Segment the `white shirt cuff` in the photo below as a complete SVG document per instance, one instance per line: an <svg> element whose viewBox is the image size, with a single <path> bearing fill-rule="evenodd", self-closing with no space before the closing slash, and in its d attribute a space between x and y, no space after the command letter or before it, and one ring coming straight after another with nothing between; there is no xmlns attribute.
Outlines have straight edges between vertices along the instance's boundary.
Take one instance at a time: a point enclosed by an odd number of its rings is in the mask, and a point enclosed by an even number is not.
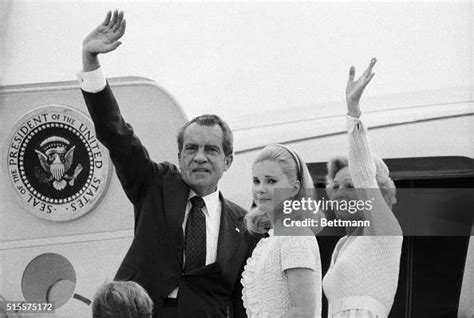
<svg viewBox="0 0 474 318"><path fill-rule="evenodd" d="M101 68L100 67L94 71L86 72L78 72L77 75L81 89L87 92L92 93L96 93L102 91L106 86L106 81Z"/></svg>
<svg viewBox="0 0 474 318"><path fill-rule="evenodd" d="M362 120L362 116L361 116L358 118L347 115L346 116L346 128L348 132L349 133L353 133L354 130L367 130L366 126L364 125Z"/></svg>

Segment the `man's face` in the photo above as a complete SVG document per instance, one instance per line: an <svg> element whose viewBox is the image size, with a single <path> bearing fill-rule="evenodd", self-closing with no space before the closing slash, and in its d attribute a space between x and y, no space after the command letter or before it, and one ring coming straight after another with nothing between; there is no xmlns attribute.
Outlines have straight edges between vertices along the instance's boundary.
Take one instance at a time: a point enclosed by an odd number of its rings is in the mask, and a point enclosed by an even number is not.
<svg viewBox="0 0 474 318"><path fill-rule="evenodd" d="M223 174L230 166L232 162L233 155L225 156L223 149L223 132L219 125L209 126L200 125L196 123L193 123L185 129L183 136L183 145L179 155L179 162L181 174L185 182L200 196L205 196L215 191L219 180Z"/></svg>

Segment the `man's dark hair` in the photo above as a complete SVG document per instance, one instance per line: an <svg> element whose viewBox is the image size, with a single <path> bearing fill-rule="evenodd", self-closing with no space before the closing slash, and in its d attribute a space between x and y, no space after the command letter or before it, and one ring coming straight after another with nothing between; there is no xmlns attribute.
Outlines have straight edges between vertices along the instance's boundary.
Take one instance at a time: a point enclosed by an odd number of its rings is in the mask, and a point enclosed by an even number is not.
<svg viewBox="0 0 474 318"><path fill-rule="evenodd" d="M210 126L219 125L223 133L223 137L222 146L224 153L227 156L233 154L233 134L230 128L227 123L218 116L213 114L204 114L193 119L184 124L180 129L177 136L178 148L179 153L181 153L183 145L184 133L187 127L192 124L195 123L202 126Z"/></svg>

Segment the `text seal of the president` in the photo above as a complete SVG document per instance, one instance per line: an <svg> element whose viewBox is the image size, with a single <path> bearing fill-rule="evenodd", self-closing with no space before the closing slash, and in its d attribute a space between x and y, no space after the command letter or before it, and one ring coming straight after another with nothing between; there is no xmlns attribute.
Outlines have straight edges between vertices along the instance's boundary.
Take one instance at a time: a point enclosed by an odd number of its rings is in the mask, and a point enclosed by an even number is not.
<svg viewBox="0 0 474 318"><path fill-rule="evenodd" d="M34 109L26 114L18 120L10 136L6 161L13 186L21 201L28 211L41 218L53 221L69 221L82 216L93 209L100 201L107 189L111 173L111 166L107 150L97 139L91 120L85 115L76 109L66 106L51 105Z"/></svg>

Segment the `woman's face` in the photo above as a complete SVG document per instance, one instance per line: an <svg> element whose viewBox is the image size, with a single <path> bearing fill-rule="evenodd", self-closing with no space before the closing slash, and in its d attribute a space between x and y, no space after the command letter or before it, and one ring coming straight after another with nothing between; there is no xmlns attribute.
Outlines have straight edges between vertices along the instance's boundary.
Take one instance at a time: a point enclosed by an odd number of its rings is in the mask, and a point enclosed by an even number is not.
<svg viewBox="0 0 474 318"><path fill-rule="evenodd" d="M340 202L345 201L358 200L357 194L353 184L351 176L350 176L348 167L345 167L337 172L333 181L330 187L330 194L329 196L330 200L335 200ZM356 219L358 215L351 214L346 210L342 210L334 209L337 218L342 219Z"/></svg>
<svg viewBox="0 0 474 318"><path fill-rule="evenodd" d="M298 181L291 182L283 172L278 162L266 160L268 161L259 162L255 163L252 168L253 184L252 192L254 201L258 209L273 216L273 209L285 200L290 199L298 193L300 187Z"/></svg>

